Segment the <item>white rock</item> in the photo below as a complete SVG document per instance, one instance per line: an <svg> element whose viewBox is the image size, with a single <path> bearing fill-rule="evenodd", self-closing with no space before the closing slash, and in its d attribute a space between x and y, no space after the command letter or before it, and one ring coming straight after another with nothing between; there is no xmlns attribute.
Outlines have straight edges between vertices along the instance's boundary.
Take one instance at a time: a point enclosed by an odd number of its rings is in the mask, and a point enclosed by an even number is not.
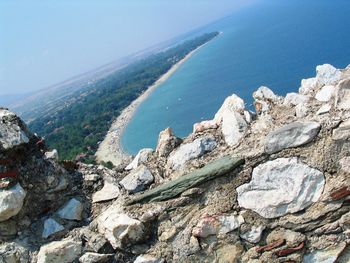
<svg viewBox="0 0 350 263"><path fill-rule="evenodd" d="M308 79L303 79L301 82L301 87L299 89L299 93L305 95L309 94L316 88L317 82L316 78L310 78Z"/></svg>
<svg viewBox="0 0 350 263"><path fill-rule="evenodd" d="M248 127L248 125L244 118L244 116L237 112L227 112L223 114L222 125L222 133L224 137L226 143L230 146L234 146L243 138Z"/></svg>
<svg viewBox="0 0 350 263"><path fill-rule="evenodd" d="M130 193L135 193L144 190L150 184L154 181L154 177L153 176L146 166L142 165L139 166L139 167L135 169L120 181L120 184Z"/></svg>
<svg viewBox="0 0 350 263"><path fill-rule="evenodd" d="M45 152L45 159L49 159L58 160L58 151L55 149L54 149L51 151Z"/></svg>
<svg viewBox="0 0 350 263"><path fill-rule="evenodd" d="M222 235L230 232L236 229L243 223L244 223L244 219L241 215L235 216L237 215L223 215L219 216L215 215L209 216L211 215L204 215L200 220L195 228L193 228L192 234L196 237L200 237L204 238L209 236L212 235Z"/></svg>
<svg viewBox="0 0 350 263"><path fill-rule="evenodd" d="M261 226L263 225L259 226L252 226L252 228L248 231L244 233L241 234L240 237L246 240L251 243L258 243L260 241L262 233L265 228L265 226Z"/></svg>
<svg viewBox="0 0 350 263"><path fill-rule="evenodd" d="M184 144L179 147L176 151L171 154L168 160L168 164L171 168L175 170L179 169L184 166L187 161L197 158L203 155L208 152L212 151L217 145L215 141L214 137L208 136L206 137L199 138L190 143Z"/></svg>
<svg viewBox="0 0 350 263"><path fill-rule="evenodd" d="M104 181L104 185L102 189L93 194L92 198L92 202L94 203L99 202L106 201L114 199L118 197L120 193L120 191L119 187L115 184L106 180Z"/></svg>
<svg viewBox="0 0 350 263"><path fill-rule="evenodd" d="M82 218L83 206L81 202L75 198L71 198L58 212L58 214L61 218L71 220L81 220Z"/></svg>
<svg viewBox="0 0 350 263"><path fill-rule="evenodd" d="M90 252L88 252L79 258L79 262L82 263L99 263L108 262L108 260L114 255L110 254L101 254Z"/></svg>
<svg viewBox="0 0 350 263"><path fill-rule="evenodd" d="M219 125L215 120L206 120L199 123L195 123L193 126L193 133L203 132L203 131L211 129L216 129L220 126Z"/></svg>
<svg viewBox="0 0 350 263"><path fill-rule="evenodd" d="M234 94L225 99L224 103L215 115L214 120L218 123L220 123L222 121L223 117L224 114L228 112L238 112L243 113L244 109L245 111L245 106L244 102L241 98Z"/></svg>
<svg viewBox="0 0 350 263"><path fill-rule="evenodd" d="M55 220L51 218L49 218L44 221L44 225L42 235L43 238L47 238L52 235L61 231L65 229L64 227Z"/></svg>
<svg viewBox="0 0 350 263"><path fill-rule="evenodd" d="M334 96L335 92L335 87L331 85L327 85L327 86L322 87L320 91L317 92L315 96L316 100L320 101L321 102L327 102Z"/></svg>
<svg viewBox="0 0 350 263"><path fill-rule="evenodd" d="M329 112L331 109L331 105L329 104L326 104L322 105L318 111L315 113L318 115L322 115L328 113L329 113Z"/></svg>
<svg viewBox="0 0 350 263"><path fill-rule="evenodd" d="M41 247L37 259L37 263L71 263L80 256L82 249L82 245L80 241L76 241L72 239L68 238L63 240L59 241L52 242Z"/></svg>
<svg viewBox="0 0 350 263"><path fill-rule="evenodd" d="M251 123L253 120L253 119L256 115L256 114L250 111L244 111L244 116L247 123Z"/></svg>
<svg viewBox="0 0 350 263"><path fill-rule="evenodd" d="M334 129L333 132L332 139L338 141L342 140L342 141L346 140L350 138L350 119L346 121L345 121L340 124L338 128Z"/></svg>
<svg viewBox="0 0 350 263"><path fill-rule="evenodd" d="M161 259L160 258L154 257L155 256L144 254L146 255L139 255L134 262L135 263L162 263L165 261Z"/></svg>
<svg viewBox="0 0 350 263"><path fill-rule="evenodd" d="M127 170L131 170L136 168L142 163L146 162L150 154L153 153L153 149L149 148L144 148L146 149L141 149L130 164L124 169Z"/></svg>
<svg viewBox="0 0 350 263"><path fill-rule="evenodd" d="M284 99L283 104L287 105L291 105L295 106L300 104L304 104L308 102L309 101L309 97L308 96L296 93L288 93Z"/></svg>
<svg viewBox="0 0 350 263"><path fill-rule="evenodd" d="M88 174L84 175L84 180L90 182L95 182L101 178L102 177L98 174Z"/></svg>
<svg viewBox="0 0 350 263"><path fill-rule="evenodd" d="M253 98L256 100L262 100L275 101L275 102L279 100L279 97L275 95L273 91L267 87L263 86L262 86L258 88L258 90L253 93Z"/></svg>
<svg viewBox="0 0 350 263"><path fill-rule="evenodd" d="M297 104L295 108L296 114L296 115L298 118L302 118L306 116L310 111L310 109L304 104L298 104L298 106Z"/></svg>
<svg viewBox="0 0 350 263"><path fill-rule="evenodd" d="M238 202L240 206L254 211L266 218L275 218L290 213L294 213L306 208L318 200L322 193L325 182L325 178L321 172L298 161L297 158L280 158L275 160L267 162L258 166L253 170L251 182L240 186L236 189L238 194Z"/></svg>
<svg viewBox="0 0 350 263"><path fill-rule="evenodd" d="M168 157L171 152L182 143L182 139L175 136L171 128L166 128L166 129L160 132L156 149L156 153L157 153L159 157Z"/></svg>
<svg viewBox="0 0 350 263"><path fill-rule="evenodd" d="M344 249L347 245L345 243L341 243L337 245L336 246L327 248L328 249L320 250L316 250L308 254L304 255L303 259L303 263L333 263L337 262L337 260L340 254Z"/></svg>
<svg viewBox="0 0 350 263"><path fill-rule="evenodd" d="M349 78L340 82L336 88L336 107L342 110L350 110L350 78Z"/></svg>
<svg viewBox="0 0 350 263"><path fill-rule="evenodd" d="M348 155L347 157L343 157L339 162L340 166L341 166L341 170L345 172L350 173L350 158Z"/></svg>
<svg viewBox="0 0 350 263"><path fill-rule="evenodd" d="M294 122L283 126L268 134L267 138L266 136L265 151L268 153L274 153L282 150L286 148L298 147L311 141L316 137L320 130L320 125L316 122Z"/></svg>
<svg viewBox="0 0 350 263"><path fill-rule="evenodd" d="M0 149L2 148L5 150L9 149L22 144L28 143L30 134L25 128L24 125L15 114L9 111L4 109L0 109Z"/></svg>
<svg viewBox="0 0 350 263"><path fill-rule="evenodd" d="M6 190L2 189L0 189L0 222L5 221L14 216L17 215L22 208L24 199L26 195L26 191L22 188L20 184L19 183L17 184L11 188Z"/></svg>
<svg viewBox="0 0 350 263"><path fill-rule="evenodd" d="M323 85L332 85L339 81L341 78L341 71L338 69L329 64L325 64L316 67L316 74L317 72L316 78L317 84L322 86Z"/></svg>
<svg viewBox="0 0 350 263"><path fill-rule="evenodd" d="M112 206L99 216L97 220L98 228L99 233L103 235L109 241L113 248L121 248L125 243L132 244L142 240L144 233L144 225L138 220L131 218L127 215L120 211L114 210Z"/></svg>

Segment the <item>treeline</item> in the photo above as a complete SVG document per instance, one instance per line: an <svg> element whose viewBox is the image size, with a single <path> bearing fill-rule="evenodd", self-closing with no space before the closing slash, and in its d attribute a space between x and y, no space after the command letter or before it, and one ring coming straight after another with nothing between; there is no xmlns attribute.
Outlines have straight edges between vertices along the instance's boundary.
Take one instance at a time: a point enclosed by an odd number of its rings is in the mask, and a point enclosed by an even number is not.
<svg viewBox="0 0 350 263"><path fill-rule="evenodd" d="M131 64L124 68L104 78L97 81L87 89L76 92L73 99L74 103L70 103L64 108L50 116L35 120L29 124L29 128L45 138L45 140L49 147L57 149L61 159L73 159L78 155L84 156L86 162L93 162L93 156L98 147L98 143L103 140L114 118L120 115L121 111L126 107L159 78L163 74L167 72L173 65L199 46L207 42L219 34L214 31L183 43L177 46L151 56Z"/></svg>

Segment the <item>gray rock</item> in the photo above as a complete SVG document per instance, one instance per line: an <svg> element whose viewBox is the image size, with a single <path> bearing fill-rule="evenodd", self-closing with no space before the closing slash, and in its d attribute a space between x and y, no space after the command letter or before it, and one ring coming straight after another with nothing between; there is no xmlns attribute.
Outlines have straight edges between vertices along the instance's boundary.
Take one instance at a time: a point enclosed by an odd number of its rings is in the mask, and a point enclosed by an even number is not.
<svg viewBox="0 0 350 263"><path fill-rule="evenodd" d="M347 78L339 83L336 89L336 105L338 109L345 110L349 110L350 108L350 78Z"/></svg>
<svg viewBox="0 0 350 263"><path fill-rule="evenodd" d="M101 263L108 262L111 258L114 255L110 254L101 254L90 252L88 252L79 258L79 262L82 263Z"/></svg>
<svg viewBox="0 0 350 263"><path fill-rule="evenodd" d="M118 197L120 193L120 191L119 187L115 184L106 180L105 179L104 185L102 189L93 194L92 198L92 202L94 203L106 201L114 199Z"/></svg>
<svg viewBox="0 0 350 263"><path fill-rule="evenodd" d="M337 262L337 260L342 251L346 248L346 243L341 243L337 245L323 250L316 250L310 253L306 254L303 258L303 262L306 263L333 263Z"/></svg>
<svg viewBox="0 0 350 263"><path fill-rule="evenodd" d="M150 184L154 181L154 177L153 176L146 166L142 165L140 165L140 166L127 175L127 176L120 181L120 184L130 193L135 193L144 190Z"/></svg>
<svg viewBox="0 0 350 263"><path fill-rule="evenodd" d="M81 202L75 198L71 198L58 212L58 214L61 218L71 220L81 220L82 218L83 206Z"/></svg>
<svg viewBox="0 0 350 263"><path fill-rule="evenodd" d="M184 144L179 147L176 151L171 154L168 160L168 164L171 169L177 170L181 168L185 165L187 161L197 158L203 155L208 152L212 151L217 145L217 144L214 138L210 136L199 138L190 143Z"/></svg>
<svg viewBox="0 0 350 263"><path fill-rule="evenodd" d="M341 141L346 140L350 138L350 119L346 121L341 123L338 128L334 129L333 132L332 139L336 141Z"/></svg>
<svg viewBox="0 0 350 263"><path fill-rule="evenodd" d="M65 228L55 220L51 218L49 218L44 221L44 225L42 235L43 238L47 238L52 235L59 232L63 231Z"/></svg>
<svg viewBox="0 0 350 263"><path fill-rule="evenodd" d="M265 228L265 226L261 225L259 226L252 226L250 230L245 232L240 235L240 237L246 240L251 243L257 243L260 241L262 233Z"/></svg>
<svg viewBox="0 0 350 263"><path fill-rule="evenodd" d="M29 138L32 136L27 129L24 123L13 113L9 111L4 109L0 109L0 149L7 150L19 145L24 144L29 142Z"/></svg>
<svg viewBox="0 0 350 263"><path fill-rule="evenodd" d="M276 218L291 213L297 212L306 208L319 199L323 190L325 182L325 178L321 172L306 165L298 161L297 158L280 158L275 160L267 162L258 166L253 170L251 182L247 184L242 185L237 188L239 206L244 208L253 210L260 215L266 218Z"/></svg>
<svg viewBox="0 0 350 263"><path fill-rule="evenodd" d="M124 169L126 170L130 170L135 169L141 164L147 161L149 155L153 153L153 149L149 148L144 148L146 149L141 149L130 164Z"/></svg>
<svg viewBox="0 0 350 263"><path fill-rule="evenodd" d="M29 253L28 249L17 243L13 242L14 243L6 243L1 245L0 248L0 262L3 263L25 263L30 262Z"/></svg>
<svg viewBox="0 0 350 263"><path fill-rule="evenodd" d="M288 148L297 147L312 141L316 137L320 130L321 125L316 122L294 122L289 124L288 124L279 128L267 136L265 146L265 151L271 154L282 150Z"/></svg>
<svg viewBox="0 0 350 263"><path fill-rule="evenodd" d="M166 129L160 132L156 149L156 151L159 157L168 157L171 152L182 143L182 139L179 138L175 136L171 128L166 128Z"/></svg>
<svg viewBox="0 0 350 263"><path fill-rule="evenodd" d="M70 263L77 259L81 255L82 249L82 245L81 241L77 241L69 238L59 241L51 242L41 247L38 254L37 259L37 263Z"/></svg>
<svg viewBox="0 0 350 263"><path fill-rule="evenodd" d="M0 189L0 222L5 221L14 216L17 215L22 208L24 200L26 195L26 191L22 188L20 184L19 183L17 184L11 188L6 190Z"/></svg>

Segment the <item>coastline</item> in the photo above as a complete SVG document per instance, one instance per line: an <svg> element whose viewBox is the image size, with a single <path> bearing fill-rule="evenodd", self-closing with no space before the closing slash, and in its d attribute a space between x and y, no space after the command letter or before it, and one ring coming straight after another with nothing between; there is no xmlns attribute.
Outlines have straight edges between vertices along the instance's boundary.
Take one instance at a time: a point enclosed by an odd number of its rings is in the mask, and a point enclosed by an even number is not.
<svg viewBox="0 0 350 263"><path fill-rule="evenodd" d="M197 51L211 41L208 41L190 52L182 59L175 64L153 84L128 106L124 109L121 113L113 122L105 138L99 145L98 149L95 154L97 162L112 162L116 166L120 165L124 161L129 160L131 157L123 148L121 144L121 137L126 127L134 115L139 105L160 85L167 80L170 76L174 74L179 67L185 62ZM212 40L223 33L221 31L217 36L212 39Z"/></svg>

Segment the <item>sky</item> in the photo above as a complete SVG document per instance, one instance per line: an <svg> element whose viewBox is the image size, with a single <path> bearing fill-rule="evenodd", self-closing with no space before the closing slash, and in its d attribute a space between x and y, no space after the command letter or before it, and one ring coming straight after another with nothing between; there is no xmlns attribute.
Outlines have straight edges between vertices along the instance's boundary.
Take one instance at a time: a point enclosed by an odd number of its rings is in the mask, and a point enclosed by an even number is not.
<svg viewBox="0 0 350 263"><path fill-rule="evenodd" d="M254 1L252 0L127 0L0 0L0 95L25 93L44 88L85 72L115 60L199 27L228 15Z"/></svg>

